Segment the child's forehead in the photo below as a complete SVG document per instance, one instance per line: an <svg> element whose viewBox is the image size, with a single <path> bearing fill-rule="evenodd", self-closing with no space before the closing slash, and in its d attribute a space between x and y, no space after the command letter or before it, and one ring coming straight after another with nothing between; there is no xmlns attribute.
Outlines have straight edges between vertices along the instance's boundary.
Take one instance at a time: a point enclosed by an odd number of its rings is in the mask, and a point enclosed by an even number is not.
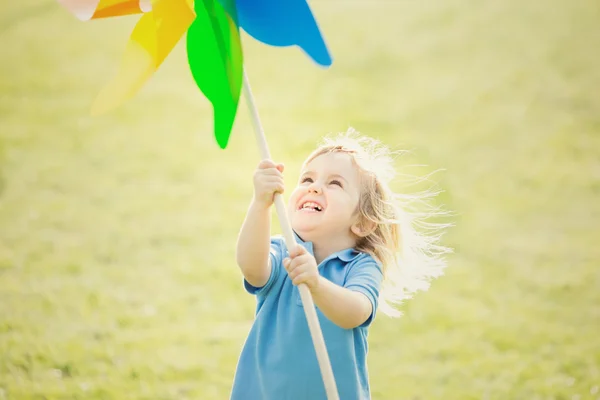
<svg viewBox="0 0 600 400"><path fill-rule="evenodd" d="M312 172L335 173L342 175L346 175L350 174L353 175L358 172L357 168L352 156L350 154L343 152L331 152L318 155L304 164L302 169L302 173Z"/></svg>

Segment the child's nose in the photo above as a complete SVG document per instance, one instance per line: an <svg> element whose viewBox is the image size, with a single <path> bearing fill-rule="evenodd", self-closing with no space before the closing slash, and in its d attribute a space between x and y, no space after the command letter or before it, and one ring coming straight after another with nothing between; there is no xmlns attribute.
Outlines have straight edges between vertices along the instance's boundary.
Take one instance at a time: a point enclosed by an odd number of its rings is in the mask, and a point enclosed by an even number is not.
<svg viewBox="0 0 600 400"><path fill-rule="evenodd" d="M318 194L322 192L322 188L320 184L318 182L314 182L309 186L308 190L309 192L316 193Z"/></svg>

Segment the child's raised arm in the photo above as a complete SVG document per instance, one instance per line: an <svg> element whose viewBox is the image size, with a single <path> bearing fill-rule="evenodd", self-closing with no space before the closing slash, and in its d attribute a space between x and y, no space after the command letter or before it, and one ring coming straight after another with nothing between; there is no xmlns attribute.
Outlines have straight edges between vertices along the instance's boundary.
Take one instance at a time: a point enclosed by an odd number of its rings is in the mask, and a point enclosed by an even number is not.
<svg viewBox="0 0 600 400"><path fill-rule="evenodd" d="M271 272L269 255L270 239L270 208L274 202L274 193L283 193L284 189L283 173L283 164L276 164L269 160L262 160L259 165L254 175L254 195L241 229L238 239L236 251L236 260L247 282L254 287L263 287L267 282Z"/></svg>

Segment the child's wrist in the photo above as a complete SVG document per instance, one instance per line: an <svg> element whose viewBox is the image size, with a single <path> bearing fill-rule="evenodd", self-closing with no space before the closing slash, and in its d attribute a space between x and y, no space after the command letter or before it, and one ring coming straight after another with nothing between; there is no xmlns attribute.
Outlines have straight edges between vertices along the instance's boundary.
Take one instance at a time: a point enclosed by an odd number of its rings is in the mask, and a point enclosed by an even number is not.
<svg viewBox="0 0 600 400"><path fill-rule="evenodd" d="M269 204L263 200L260 199L256 197L255 196L252 200L250 208L255 211L263 212L264 211L268 211L270 208L271 204Z"/></svg>
<svg viewBox="0 0 600 400"><path fill-rule="evenodd" d="M319 275L315 282L311 285L307 285L310 291L313 296L319 293L319 292L323 285L322 286L322 281L324 278L320 275Z"/></svg>

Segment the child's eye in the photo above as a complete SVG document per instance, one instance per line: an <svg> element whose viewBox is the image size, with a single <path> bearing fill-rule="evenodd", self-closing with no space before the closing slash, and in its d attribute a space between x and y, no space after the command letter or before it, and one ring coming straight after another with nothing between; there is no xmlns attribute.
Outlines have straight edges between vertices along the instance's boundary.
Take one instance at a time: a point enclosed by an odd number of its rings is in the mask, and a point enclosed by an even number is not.
<svg viewBox="0 0 600 400"><path fill-rule="evenodd" d="M311 183L313 182L312 178L308 177L306 177L302 179L301 182L302 183L310 182Z"/></svg>
<svg viewBox="0 0 600 400"><path fill-rule="evenodd" d="M337 186L342 187L342 185L340 181L336 180L332 180L330 183L330 184L339 185Z"/></svg>

